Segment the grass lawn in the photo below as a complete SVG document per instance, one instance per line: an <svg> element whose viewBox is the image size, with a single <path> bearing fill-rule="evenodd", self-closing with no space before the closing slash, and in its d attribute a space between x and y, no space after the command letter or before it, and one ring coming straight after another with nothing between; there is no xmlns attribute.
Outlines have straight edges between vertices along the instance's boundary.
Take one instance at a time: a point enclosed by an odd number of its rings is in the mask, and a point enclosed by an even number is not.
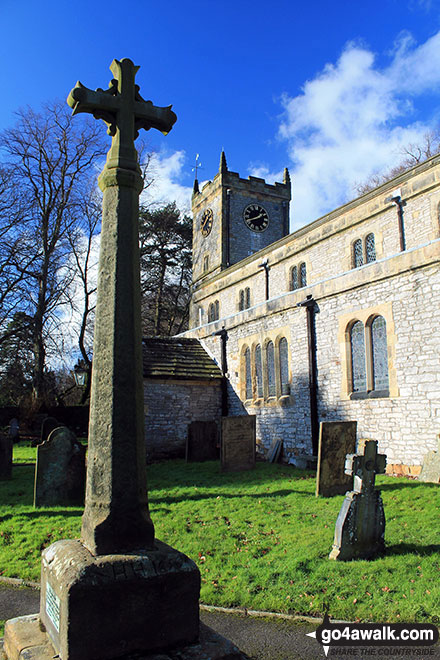
<svg viewBox="0 0 440 660"><path fill-rule="evenodd" d="M438 515L440 504L439 486L382 476L377 480L382 492L386 517L386 556L372 561L334 562L327 560L332 544L335 521L344 497L314 498L315 480L313 474L285 466L259 463L254 471L222 475L216 462L187 464L183 461L168 461L148 467L150 509L158 538L186 553L198 563L202 578L201 601L208 604L320 616L328 606L331 617L351 620L374 621L430 622L433 616L440 616L440 542L438 532ZM76 507L32 509L34 467L18 466L13 469L13 481L0 483L0 575L39 581L41 550L58 539L79 537L82 511Z"/></svg>

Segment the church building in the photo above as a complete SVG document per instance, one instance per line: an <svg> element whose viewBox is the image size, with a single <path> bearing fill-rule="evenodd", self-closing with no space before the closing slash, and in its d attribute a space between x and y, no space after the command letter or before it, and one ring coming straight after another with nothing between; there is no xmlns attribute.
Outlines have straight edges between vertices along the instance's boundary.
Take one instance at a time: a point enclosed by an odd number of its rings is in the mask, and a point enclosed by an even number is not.
<svg viewBox="0 0 440 660"><path fill-rule="evenodd" d="M189 330L181 337L197 339L226 375L227 387L223 388L222 413L230 415L256 414L258 450L265 455L275 439L283 440L283 459L298 465L317 454L319 423L328 420L357 420L358 438L378 440L380 452L386 454L389 472L417 475L426 453L437 449L440 427L440 155L432 158L294 232L289 234L291 182L286 168L282 182L273 185L253 176L245 179L229 169L223 152L218 173L200 189L196 180L192 199L193 221L193 283Z"/></svg>

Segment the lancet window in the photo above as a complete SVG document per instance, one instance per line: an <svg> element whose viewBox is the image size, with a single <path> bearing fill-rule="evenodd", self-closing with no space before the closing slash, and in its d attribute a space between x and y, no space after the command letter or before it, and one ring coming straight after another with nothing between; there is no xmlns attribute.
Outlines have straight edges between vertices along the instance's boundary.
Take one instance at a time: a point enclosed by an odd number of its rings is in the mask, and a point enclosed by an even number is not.
<svg viewBox="0 0 440 660"><path fill-rule="evenodd" d="M353 396L387 396L389 386L388 358L386 320L381 316L376 316L365 325L360 321L356 321L351 327L349 331L351 363L351 390Z"/></svg>

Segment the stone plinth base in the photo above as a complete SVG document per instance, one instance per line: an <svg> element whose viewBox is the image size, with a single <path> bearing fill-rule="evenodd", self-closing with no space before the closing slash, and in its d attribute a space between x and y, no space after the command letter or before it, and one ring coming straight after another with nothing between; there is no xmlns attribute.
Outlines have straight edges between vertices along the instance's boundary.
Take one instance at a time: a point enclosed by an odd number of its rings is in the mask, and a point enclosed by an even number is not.
<svg viewBox="0 0 440 660"><path fill-rule="evenodd" d="M42 632L38 615L31 615L9 620L6 624L4 650L2 651L0 639L0 660L52 660L56 655L53 646L46 633ZM228 640L216 633L204 624L200 624L199 639L198 643L176 648L172 651L147 654L124 655L120 660L207 660L248 660L248 656L244 654ZM98 652L94 660L103 660L107 657Z"/></svg>
<svg viewBox="0 0 440 660"><path fill-rule="evenodd" d="M42 553L40 620L52 643L56 653L64 660L94 660L118 658L137 652L147 653L196 642L199 632L199 609L200 575L196 564L185 555L157 540L153 549L138 554L93 556L78 539L55 542Z"/></svg>

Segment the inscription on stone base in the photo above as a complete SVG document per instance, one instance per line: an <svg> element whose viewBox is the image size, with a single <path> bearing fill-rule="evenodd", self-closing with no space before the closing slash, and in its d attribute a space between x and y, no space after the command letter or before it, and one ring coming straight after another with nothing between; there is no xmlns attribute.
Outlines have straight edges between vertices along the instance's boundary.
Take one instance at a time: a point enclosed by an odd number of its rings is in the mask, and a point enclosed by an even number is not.
<svg viewBox="0 0 440 660"><path fill-rule="evenodd" d="M60 600L52 588L49 582L47 582L46 587L46 604L45 606L46 612L54 627L59 634L59 627L60 605Z"/></svg>

